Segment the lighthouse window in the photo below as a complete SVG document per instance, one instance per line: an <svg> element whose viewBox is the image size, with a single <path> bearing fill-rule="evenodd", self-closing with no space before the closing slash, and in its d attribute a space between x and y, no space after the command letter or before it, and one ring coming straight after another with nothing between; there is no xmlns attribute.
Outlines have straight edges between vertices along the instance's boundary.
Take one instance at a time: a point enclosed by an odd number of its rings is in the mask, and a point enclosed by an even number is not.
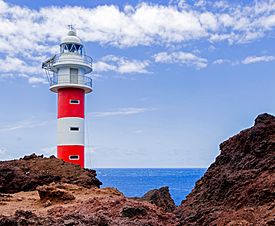
<svg viewBox="0 0 275 226"><path fill-rule="evenodd" d="M78 69L72 68L70 68L70 74L73 75L78 75Z"/></svg>
<svg viewBox="0 0 275 226"><path fill-rule="evenodd" d="M79 131L80 128L78 127L70 127L70 131Z"/></svg>
<svg viewBox="0 0 275 226"><path fill-rule="evenodd" d="M83 51L82 48L83 50L83 46L78 44L72 44L68 43L66 44L62 44L60 47L60 52L63 53L77 53L81 55L82 55Z"/></svg>
<svg viewBox="0 0 275 226"><path fill-rule="evenodd" d="M70 104L80 104L80 101L79 100L71 99L70 100Z"/></svg>
<svg viewBox="0 0 275 226"><path fill-rule="evenodd" d="M79 155L70 155L69 158L71 160L79 160Z"/></svg>

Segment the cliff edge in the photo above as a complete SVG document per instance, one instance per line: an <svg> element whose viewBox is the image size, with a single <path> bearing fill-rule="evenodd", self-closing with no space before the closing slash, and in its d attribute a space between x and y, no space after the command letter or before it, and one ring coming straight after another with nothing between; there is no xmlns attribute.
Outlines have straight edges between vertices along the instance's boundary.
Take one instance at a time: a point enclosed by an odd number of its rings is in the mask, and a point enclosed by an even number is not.
<svg viewBox="0 0 275 226"><path fill-rule="evenodd" d="M183 202L177 211L177 215L181 221L181 225L271 225L275 225L275 200L275 116L267 114L261 114L256 119L253 127L242 131L221 144L220 147L221 152L214 162L208 169L204 176L196 183L195 187Z"/></svg>

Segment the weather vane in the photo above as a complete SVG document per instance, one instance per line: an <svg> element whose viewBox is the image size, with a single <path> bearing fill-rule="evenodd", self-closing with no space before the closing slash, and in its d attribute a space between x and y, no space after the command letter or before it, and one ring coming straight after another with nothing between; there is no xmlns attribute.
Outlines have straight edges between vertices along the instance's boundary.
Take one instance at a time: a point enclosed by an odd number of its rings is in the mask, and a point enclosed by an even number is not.
<svg viewBox="0 0 275 226"><path fill-rule="evenodd" d="M68 27L68 29L72 31L75 31L75 25L71 24L66 26Z"/></svg>

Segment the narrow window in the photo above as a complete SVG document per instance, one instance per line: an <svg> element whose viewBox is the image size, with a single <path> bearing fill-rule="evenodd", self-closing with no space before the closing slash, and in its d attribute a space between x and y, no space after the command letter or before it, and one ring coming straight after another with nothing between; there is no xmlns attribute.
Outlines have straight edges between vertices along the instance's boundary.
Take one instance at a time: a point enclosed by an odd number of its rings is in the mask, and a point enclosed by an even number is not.
<svg viewBox="0 0 275 226"><path fill-rule="evenodd" d="M79 160L79 155L70 155L69 158L71 160Z"/></svg>
<svg viewBox="0 0 275 226"><path fill-rule="evenodd" d="M79 131L79 127L70 127L70 131Z"/></svg>
<svg viewBox="0 0 275 226"><path fill-rule="evenodd" d="M74 84L78 84L78 69L72 68L70 68L70 83Z"/></svg>
<svg viewBox="0 0 275 226"><path fill-rule="evenodd" d="M75 99L70 99L70 104L80 104L80 101Z"/></svg>

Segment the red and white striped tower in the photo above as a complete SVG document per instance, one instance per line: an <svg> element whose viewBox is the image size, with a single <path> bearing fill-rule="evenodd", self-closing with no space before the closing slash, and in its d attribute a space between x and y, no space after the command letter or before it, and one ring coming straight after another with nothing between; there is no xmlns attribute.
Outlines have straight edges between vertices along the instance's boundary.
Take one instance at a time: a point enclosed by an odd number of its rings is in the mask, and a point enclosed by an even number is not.
<svg viewBox="0 0 275 226"><path fill-rule="evenodd" d="M77 37L75 29L71 26L69 26L69 32L62 40L60 46L60 52L42 64L42 68L46 70L50 84L50 90L58 94L58 113L57 152L57 156L67 162L78 164L82 167L84 167L84 139L85 133L84 120L85 98L85 94L92 91L92 79L85 75L92 71L92 58L85 55L84 47L79 37Z"/></svg>

